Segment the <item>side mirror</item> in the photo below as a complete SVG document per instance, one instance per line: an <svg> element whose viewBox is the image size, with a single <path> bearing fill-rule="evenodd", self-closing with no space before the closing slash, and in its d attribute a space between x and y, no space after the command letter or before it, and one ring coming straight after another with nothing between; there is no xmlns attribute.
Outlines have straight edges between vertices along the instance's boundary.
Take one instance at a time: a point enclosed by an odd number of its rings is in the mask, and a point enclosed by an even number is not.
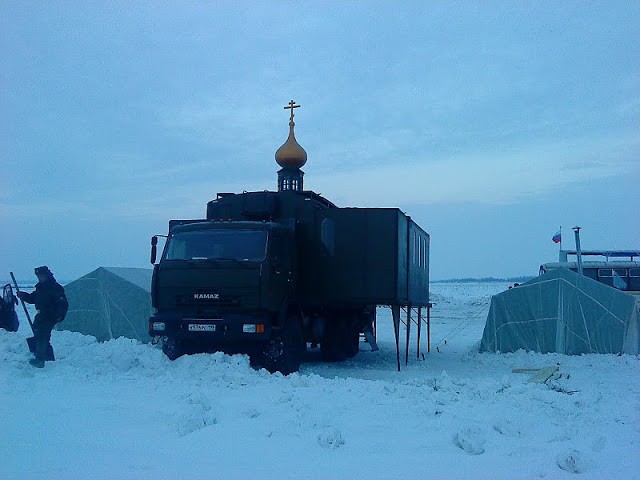
<svg viewBox="0 0 640 480"><path fill-rule="evenodd" d="M157 256L157 246L158 240L157 236L153 236L151 239L151 259L150 257L151 264L155 264Z"/></svg>

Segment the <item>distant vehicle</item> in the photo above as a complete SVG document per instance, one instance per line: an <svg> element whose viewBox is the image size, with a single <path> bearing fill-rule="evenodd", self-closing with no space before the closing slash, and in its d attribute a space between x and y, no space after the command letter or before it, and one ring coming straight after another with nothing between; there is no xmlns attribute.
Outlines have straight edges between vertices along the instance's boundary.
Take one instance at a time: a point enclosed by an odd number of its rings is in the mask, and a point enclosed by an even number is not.
<svg viewBox="0 0 640 480"><path fill-rule="evenodd" d="M583 275L610 286L626 292L640 294L640 261L633 259L640 258L640 250L581 250L582 257L600 257L600 261L583 261ZM546 263L540 266L540 275L557 268L562 267L578 272L578 261L567 261L570 255L575 256L578 252L569 250L560 250L558 262Z"/></svg>
<svg viewBox="0 0 640 480"><path fill-rule="evenodd" d="M207 206L206 218L191 220L171 220L162 256L156 265L157 236L152 238L152 261L154 268L151 291L154 313L149 322L149 335L162 338L164 353L172 360L185 353L216 351L248 353L253 364L287 374L298 370L307 343L319 344L324 360L339 361L358 353L360 333L371 330L378 305L426 307L429 301L429 235L398 208L340 208L317 193L303 190L303 172L299 169L306 161L306 152L297 143L293 134L293 110L292 106L289 138L276 154L276 160L282 168L278 173L278 192L219 193Z"/></svg>

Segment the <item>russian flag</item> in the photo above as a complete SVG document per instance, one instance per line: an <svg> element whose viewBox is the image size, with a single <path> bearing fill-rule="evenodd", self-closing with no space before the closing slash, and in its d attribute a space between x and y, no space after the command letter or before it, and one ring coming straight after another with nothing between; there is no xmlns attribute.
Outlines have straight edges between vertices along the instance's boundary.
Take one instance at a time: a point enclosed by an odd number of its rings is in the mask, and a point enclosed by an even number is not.
<svg viewBox="0 0 640 480"><path fill-rule="evenodd" d="M561 241L561 232L559 231L553 235L552 239L554 243L560 243Z"/></svg>

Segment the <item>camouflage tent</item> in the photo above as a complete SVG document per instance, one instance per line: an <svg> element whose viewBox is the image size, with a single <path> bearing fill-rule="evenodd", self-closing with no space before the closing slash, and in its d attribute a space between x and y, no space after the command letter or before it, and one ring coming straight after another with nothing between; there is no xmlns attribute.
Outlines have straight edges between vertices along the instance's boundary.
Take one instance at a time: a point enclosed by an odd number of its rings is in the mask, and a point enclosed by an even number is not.
<svg viewBox="0 0 640 480"><path fill-rule="evenodd" d="M567 354L602 353L619 353L638 354L640 349L638 330L639 313L637 299L630 295L564 268L559 268L492 297L490 308L479 351L502 352L513 352L520 349L545 353L552 352Z"/></svg>
<svg viewBox="0 0 640 480"><path fill-rule="evenodd" d="M123 336L147 342L151 340L148 333L148 319L152 312L150 293L152 270L136 268L113 268L101 267L64 286L69 303L69 310L64 321L56 327L60 330L68 330L94 336L100 341L105 341Z"/></svg>

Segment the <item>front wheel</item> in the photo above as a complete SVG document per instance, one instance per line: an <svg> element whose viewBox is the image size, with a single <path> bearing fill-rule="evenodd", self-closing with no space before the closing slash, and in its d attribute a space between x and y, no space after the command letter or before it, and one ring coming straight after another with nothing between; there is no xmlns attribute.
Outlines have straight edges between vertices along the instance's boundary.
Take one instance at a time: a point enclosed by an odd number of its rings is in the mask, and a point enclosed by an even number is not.
<svg viewBox="0 0 640 480"><path fill-rule="evenodd" d="M169 360L174 361L185 353L184 347L180 341L173 337L164 336L162 339L162 350Z"/></svg>
<svg viewBox="0 0 640 480"><path fill-rule="evenodd" d="M264 346L261 357L265 368L272 373L278 371L285 375L298 371L300 366L304 349L304 342L301 322L298 316L289 317L284 328L278 332L274 332L273 336Z"/></svg>

